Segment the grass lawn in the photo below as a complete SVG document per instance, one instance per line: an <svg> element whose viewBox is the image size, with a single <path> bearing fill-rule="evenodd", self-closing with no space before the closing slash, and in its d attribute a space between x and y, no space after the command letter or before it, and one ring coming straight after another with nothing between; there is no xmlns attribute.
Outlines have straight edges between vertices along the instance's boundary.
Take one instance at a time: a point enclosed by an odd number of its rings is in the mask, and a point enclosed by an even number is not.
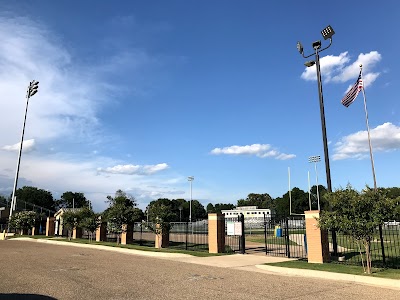
<svg viewBox="0 0 400 300"><path fill-rule="evenodd" d="M342 273L356 275L361 275L377 277L395 279L400 279L400 269L390 269L376 268L372 268L372 274L370 275L364 273L363 268L360 266L345 265L336 263L314 264L310 264L306 261L291 261L275 263L268 263L265 265L277 266L282 267L302 269L306 269L331 272Z"/></svg>
<svg viewBox="0 0 400 300"><path fill-rule="evenodd" d="M286 240L285 237L279 237L267 236L266 243L269 245L284 245L286 244ZM265 240L264 235L248 235L250 236L246 236L246 241L265 244ZM290 240L289 241L289 245L295 246L298 245L298 244Z"/></svg>
<svg viewBox="0 0 400 300"><path fill-rule="evenodd" d="M178 250L178 249L165 248L157 249L153 247L145 246L141 246L136 244L132 244L122 245L121 244L117 245L116 242L99 242L93 241L91 242L87 239L80 239L70 240L70 241L66 238L55 238L43 236L24 236L18 235L14 238L21 237L27 237L35 239L45 239L59 241L63 242L76 243L96 245L100 245L112 247L115 247L131 249L145 251L157 252L174 253L179 253L191 255L199 257L218 256L232 254L230 253L209 253L205 251Z"/></svg>

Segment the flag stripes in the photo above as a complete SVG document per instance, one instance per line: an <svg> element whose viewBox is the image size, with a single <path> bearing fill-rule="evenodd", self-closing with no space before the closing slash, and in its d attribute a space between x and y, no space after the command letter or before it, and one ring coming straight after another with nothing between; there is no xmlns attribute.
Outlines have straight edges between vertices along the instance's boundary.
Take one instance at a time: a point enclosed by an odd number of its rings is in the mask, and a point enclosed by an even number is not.
<svg viewBox="0 0 400 300"><path fill-rule="evenodd" d="M353 103L357 97L363 86L361 71L357 80L341 101L341 102L345 107L349 107L349 105Z"/></svg>

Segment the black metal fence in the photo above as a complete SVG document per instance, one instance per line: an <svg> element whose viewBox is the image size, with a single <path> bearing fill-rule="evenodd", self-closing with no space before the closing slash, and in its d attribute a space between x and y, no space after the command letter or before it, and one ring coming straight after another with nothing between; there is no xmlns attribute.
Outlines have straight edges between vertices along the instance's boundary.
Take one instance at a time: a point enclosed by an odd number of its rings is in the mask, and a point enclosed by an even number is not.
<svg viewBox="0 0 400 300"><path fill-rule="evenodd" d="M381 267L400 268L400 225L394 225L387 223L376 230L376 234L370 244L372 264L373 267ZM346 235L345 235L337 231L338 257L337 262L345 264L362 265L362 254L365 258L365 248L363 244ZM331 232L329 232L330 250L332 253L332 245L331 243L332 239Z"/></svg>
<svg viewBox="0 0 400 300"><path fill-rule="evenodd" d="M172 226L169 239L170 241L169 248L185 250L201 251L208 252L209 249L208 244L208 220L200 220L202 221L190 222L175 222L171 224Z"/></svg>
<svg viewBox="0 0 400 300"><path fill-rule="evenodd" d="M307 258L307 252L306 233L304 216L292 216L285 218L278 218L273 215L262 215L264 216L253 218L244 218L245 250L246 253L264 253L271 256L278 256L296 258ZM236 217L232 218L226 218L226 238L225 236L226 251L240 252L243 253L240 242L241 236L227 235L227 224L230 222L239 222L239 218Z"/></svg>
<svg viewBox="0 0 400 300"><path fill-rule="evenodd" d="M189 223L191 222L175 222L171 223L171 228L169 236L169 248L174 249L194 251L203 251L208 252L208 220L202 220ZM133 224L133 239L132 244L151 247L155 247L155 233L150 229L154 227L154 223L138 222ZM107 242L117 242L117 233L107 232ZM91 232L83 231L82 238L88 239ZM96 239L94 235L92 239Z"/></svg>

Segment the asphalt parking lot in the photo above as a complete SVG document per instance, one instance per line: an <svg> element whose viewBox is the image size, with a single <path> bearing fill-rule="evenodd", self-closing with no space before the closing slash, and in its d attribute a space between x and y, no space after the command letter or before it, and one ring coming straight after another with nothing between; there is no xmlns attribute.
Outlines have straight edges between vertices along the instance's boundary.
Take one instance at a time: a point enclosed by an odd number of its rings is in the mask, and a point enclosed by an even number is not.
<svg viewBox="0 0 400 300"><path fill-rule="evenodd" d="M33 242L8 240L0 242L0 299L141 299L308 299L400 299L400 291L350 283L298 277L292 277L260 273L230 268L221 268L158 258L132 255L108 251L47 244Z"/></svg>

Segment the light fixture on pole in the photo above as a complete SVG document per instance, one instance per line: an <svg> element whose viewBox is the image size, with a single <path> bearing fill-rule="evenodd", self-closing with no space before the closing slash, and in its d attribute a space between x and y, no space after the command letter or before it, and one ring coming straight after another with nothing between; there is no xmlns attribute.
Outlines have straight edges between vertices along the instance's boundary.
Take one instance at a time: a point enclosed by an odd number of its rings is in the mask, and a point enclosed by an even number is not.
<svg viewBox="0 0 400 300"><path fill-rule="evenodd" d="M16 204L16 195L15 197L17 187L19 172L21 157L23 144L25 128L28 109L29 101L30 97L34 96L38 91L38 86L39 82L34 80L32 81L31 81L28 87L26 97L26 106L24 119L21 137L21 139L18 157L17 165L14 183L11 202L10 210L9 219L10 220L12 216L13 210L15 210Z"/></svg>
<svg viewBox="0 0 400 300"><path fill-rule="evenodd" d="M312 46L315 52L307 56L305 56L303 47L301 43L297 41L297 48L300 54L305 58L315 55L315 60L317 75L320 110L321 123L323 140L324 152L325 167L327 184L327 191L332 193L332 187L330 169L328 147L325 119L322 85L320 66L320 62L319 53L327 49L331 46L332 42L332 37L335 33L332 27L329 25L320 32L325 40L329 39L329 45L322 49L321 48L322 44L319 40L313 43ZM332 231L333 255L337 257L337 240L335 231ZM307 62L305 65L308 67L311 67L315 64L311 62Z"/></svg>
<svg viewBox="0 0 400 300"><path fill-rule="evenodd" d="M309 61L304 64L308 67L316 66L318 85L319 100L320 106L320 113L323 141L325 161L325 165L327 181L327 188L328 192L332 192L331 178L330 171L329 158L327 138L326 129L324 107L323 96L321 76L320 68L320 64L319 53L327 49L331 46L332 42L332 37L335 33L330 25L321 31L321 33L325 40L329 39L329 45L322 49L320 49L322 45L321 41L317 41L312 44L312 46L315 52L305 57L302 44L299 42L297 42L297 48L300 54L305 58L315 55L315 61Z"/></svg>
<svg viewBox="0 0 400 300"><path fill-rule="evenodd" d="M316 176L316 187L317 197L318 209L320 212L320 201L319 188L318 177L317 166L317 162L320 162L321 160L320 156L318 155L316 156L310 156L309 159L309 163L314 163Z"/></svg>
<svg viewBox="0 0 400 300"><path fill-rule="evenodd" d="M190 183L190 201L189 205L190 209L189 216L189 221L191 224L192 220L192 183L194 179L194 176L190 176L189 175L188 180Z"/></svg>

